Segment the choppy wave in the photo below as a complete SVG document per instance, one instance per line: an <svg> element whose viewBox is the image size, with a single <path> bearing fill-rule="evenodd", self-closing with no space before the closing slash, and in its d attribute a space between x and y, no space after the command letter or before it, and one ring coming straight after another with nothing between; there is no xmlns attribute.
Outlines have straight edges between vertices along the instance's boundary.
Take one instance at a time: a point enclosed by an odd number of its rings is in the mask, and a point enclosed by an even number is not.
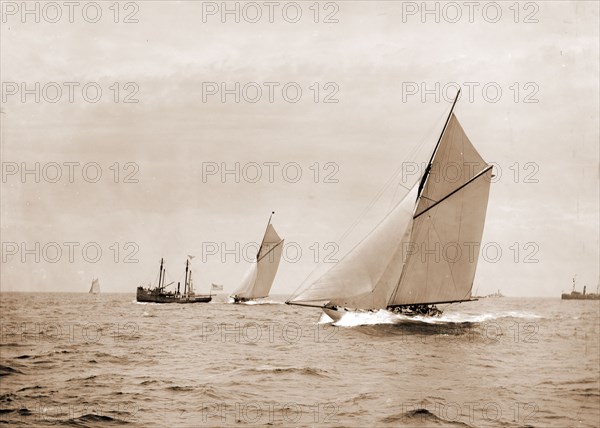
<svg viewBox="0 0 600 428"><path fill-rule="evenodd" d="M12 323L5 329L19 334L0 336L0 371L0 422L7 426L67 425L72 426L163 426L394 426L596 426L600 411L598 381L600 348L598 315L590 304L561 304L560 299L494 299L447 307L441 317L407 317L386 311L349 313L336 323L318 309L289 306L277 301L251 302L259 307L226 304L225 299L212 305L171 305L131 306L132 296L100 296L91 304L87 295L47 294L43 296L22 294L0 301L2 322ZM60 322L63 335L21 335L19 324L28 321L28 331L45 331L44 324ZM92 321L99 327L94 341L84 335L81 327ZM481 415L486 404L491 411L499 405L499 420L490 422ZM465 403L479 403L472 423ZM263 416L254 422L252 408L259 406ZM521 406L515 422L515 406ZM458 405L460 418L453 418ZM287 417L281 412L288 405Z"/></svg>
<svg viewBox="0 0 600 428"><path fill-rule="evenodd" d="M10 409L12 408L7 408L5 409L0 409L0 415L5 414L15 413L19 415L20 416L30 416L33 414L32 413L29 409L25 408L18 408ZM3 422L2 418L1 420L0 418L0 422Z"/></svg>
<svg viewBox="0 0 600 428"><path fill-rule="evenodd" d="M448 427L448 426L455 427L470 427L471 425L461 421L453 421L444 419L424 408L420 408L385 417L381 421L386 424L399 425L405 426L407 425L411 426L415 425L427 427L441 426Z"/></svg>
<svg viewBox="0 0 600 428"><path fill-rule="evenodd" d="M83 427L111 426L118 426L129 423L128 421L121 419L111 417L106 415L90 414L86 414L76 418L71 418L67 420L62 422L61 424L70 426Z"/></svg>
<svg viewBox="0 0 600 428"><path fill-rule="evenodd" d="M14 369L8 366L2 365L0 365L0 377L5 376L7 376L13 374L21 374L24 373L16 369Z"/></svg>
<svg viewBox="0 0 600 428"><path fill-rule="evenodd" d="M242 370L245 372L254 373L268 373L289 375L290 374L297 374L310 376L325 377L328 375L327 371L322 369L311 367L282 367L263 366L259 367Z"/></svg>
<svg viewBox="0 0 600 428"><path fill-rule="evenodd" d="M168 390L172 391L185 392L189 392L194 391L197 389L192 386L180 386L174 385L176 386L169 386L165 388Z"/></svg>

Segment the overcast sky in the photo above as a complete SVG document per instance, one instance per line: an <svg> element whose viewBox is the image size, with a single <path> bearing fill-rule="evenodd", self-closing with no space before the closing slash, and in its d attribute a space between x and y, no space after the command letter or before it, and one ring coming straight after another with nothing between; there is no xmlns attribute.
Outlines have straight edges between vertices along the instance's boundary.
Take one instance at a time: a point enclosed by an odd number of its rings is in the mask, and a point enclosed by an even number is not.
<svg viewBox="0 0 600 428"><path fill-rule="evenodd" d="M4 2L1 24L2 138L2 291L87 291L93 277L99 277L103 292L133 292L138 285L155 280L161 256L173 281L182 278L186 255L194 255L195 288L207 292L212 281L231 293L238 285L249 264L234 249L261 240L271 210L276 212L272 223L288 245L271 294L291 294L327 254L338 258L389 210L415 176L399 174L344 242L338 241L396 172L428 160L452 101L436 95L436 82L452 97L451 81L463 85L463 96L454 112L485 161L496 163L497 182L492 185L483 242L489 253L479 261L474 288L481 295L500 289L509 296L559 296L577 274L578 288L596 289L599 276L599 14L597 1L501 3L501 15L485 1L473 11L439 2L440 19L433 14L422 15L421 2L321 2L318 18L312 2L298 2L303 15L293 24L296 8L280 1L269 23L269 8L258 2L263 19L251 24L257 9L242 9L239 24L233 15L206 15L222 2L120 2L118 18L111 2L98 2L103 16L94 24L94 9L74 9L71 23L65 6L56 24L56 10L40 9L39 23L34 15L22 15L21 2ZM246 87L238 104L232 96L210 95L208 82ZM247 175L207 175L214 167L234 169L236 162ZM82 166L88 164L87 179L95 176L94 162L103 174L94 184L83 179ZM40 183L33 174L21 176L22 166L32 169L40 163ZM53 184L56 169L50 162L61 164L62 177ZM76 162L72 184L66 162ZM262 178L252 184L257 170L252 162L261 166ZM257 103L247 101L256 96L256 85L263 91ZM97 102L91 102L97 86L103 91ZM298 102L291 102L297 87L303 90ZM98 262L92 263L97 247L103 250ZM268 84L273 88L273 102L269 102ZM73 88L73 102L69 101L68 85ZM422 88L432 90L422 100ZM269 181L269 162L275 175ZM81 252L87 243L87 260ZM69 246L75 249L70 262Z"/></svg>

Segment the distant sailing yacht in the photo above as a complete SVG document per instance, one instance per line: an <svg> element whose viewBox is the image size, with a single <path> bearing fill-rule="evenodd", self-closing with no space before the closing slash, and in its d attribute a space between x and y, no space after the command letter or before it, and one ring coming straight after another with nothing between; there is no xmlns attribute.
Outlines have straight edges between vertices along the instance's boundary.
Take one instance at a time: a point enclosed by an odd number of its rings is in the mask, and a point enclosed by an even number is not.
<svg viewBox="0 0 600 428"><path fill-rule="evenodd" d="M89 294L99 294L100 290L99 280L96 278L97 279L93 279L89 292Z"/></svg>
<svg viewBox="0 0 600 428"><path fill-rule="evenodd" d="M269 293L281 259L284 240L280 238L271 223L272 216L275 212L272 212L259 249L256 257L238 289L233 293L232 297L235 303L239 303L260 298L267 297Z"/></svg>
<svg viewBox="0 0 600 428"><path fill-rule="evenodd" d="M161 259L158 285L152 289L149 285L147 289L141 286L137 288L136 298L138 302L169 303L206 303L212 300L212 295L198 295L194 292L192 277L192 272L188 258L186 262L184 289L182 294L179 282L175 291L167 291L166 288L174 283L165 284L166 269L163 266L165 260Z"/></svg>
<svg viewBox="0 0 600 428"><path fill-rule="evenodd" d="M370 233L338 263L298 295L290 298L286 303L295 305L319 307L336 322L347 312L386 310L410 315L438 315L442 312L434 305L470 301L488 202L492 166L485 162L468 139L453 111L459 96L459 90L422 178ZM461 253L451 259L443 254L432 254L433 249L455 249ZM448 166L452 166L460 173L450 176Z"/></svg>

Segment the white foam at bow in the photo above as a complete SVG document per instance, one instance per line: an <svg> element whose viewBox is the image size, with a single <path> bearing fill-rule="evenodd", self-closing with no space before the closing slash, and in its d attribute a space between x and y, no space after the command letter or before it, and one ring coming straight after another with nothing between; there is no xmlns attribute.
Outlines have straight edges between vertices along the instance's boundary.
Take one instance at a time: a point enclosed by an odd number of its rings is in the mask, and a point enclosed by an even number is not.
<svg viewBox="0 0 600 428"><path fill-rule="evenodd" d="M422 316L409 316L392 313L382 309L375 312L369 312L351 311L346 313L339 321L333 324L340 327L349 327L365 325L390 324L408 322L420 322L428 324L467 323L479 323L502 318L542 318L538 315L526 312L512 311L508 311L496 313L470 314L456 313L445 313L438 317ZM333 321L330 317L323 313L318 323L321 324L330 323Z"/></svg>

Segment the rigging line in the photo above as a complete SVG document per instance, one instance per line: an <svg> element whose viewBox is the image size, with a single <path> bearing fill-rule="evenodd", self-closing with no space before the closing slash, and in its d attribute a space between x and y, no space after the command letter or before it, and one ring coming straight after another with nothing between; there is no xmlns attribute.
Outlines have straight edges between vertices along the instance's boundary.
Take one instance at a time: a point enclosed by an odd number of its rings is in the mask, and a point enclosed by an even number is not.
<svg viewBox="0 0 600 428"><path fill-rule="evenodd" d="M410 189L406 186L405 186L400 182L399 182L396 187L394 194L390 201L390 204L389 209L391 210L394 204L394 202L396 199L398 192L398 187L401 187L408 191L410 191Z"/></svg>
<svg viewBox="0 0 600 428"><path fill-rule="evenodd" d="M272 211L269 218L268 223L265 230L259 249L257 253L257 259L264 244L267 232L270 224L271 224L271 221L273 214L276 212Z"/></svg>
<svg viewBox="0 0 600 428"><path fill-rule="evenodd" d="M155 287L157 282L158 276L159 276L158 273L155 277L154 281L152 282L153 281L148 281L148 282L150 285L149 289L150 288ZM141 285L143 286L147 283L144 281L145 282ZM148 278L147 276L146 278Z"/></svg>
<svg viewBox="0 0 600 428"><path fill-rule="evenodd" d="M420 195L428 180L430 168L437 152L440 146L440 144L448 126L452 116L455 107L459 98L462 89L459 88L454 101L452 105L444 126L433 151L426 170L423 175L422 179L420 183L419 190L418 194Z"/></svg>
<svg viewBox="0 0 600 428"><path fill-rule="evenodd" d="M452 151L451 151L453 143L449 143L450 145L446 146L442 152L440 145L436 150L437 156L430 166L428 167L426 181L423 186L423 190L419 198L424 198L433 202L434 204L438 202L424 195L425 191L431 194L436 193L437 189L443 187L444 181L443 179L444 171L442 171L442 165L448 165L450 160ZM446 135L450 135L449 133L454 131L454 129L450 130L448 129L449 125L448 123L442 135L442 139ZM439 167L434 169L434 162Z"/></svg>
<svg viewBox="0 0 600 428"><path fill-rule="evenodd" d="M446 117L446 113L444 110L435 120L427 133L423 135L413 147L409 151L405 159L400 166L390 177L383 187L379 189L378 193L374 199L364 211L368 211L372 206L379 199L381 195L393 182L403 170L405 163L409 162L414 163L418 153L423 147L425 142L428 141L433 132L433 130L438 128L438 125L441 120ZM410 192L410 188L405 186L400 183L397 184ZM394 205L395 193L390 205L390 209ZM362 219L363 215L361 214L355 222L356 223ZM349 229L352 229L355 224L352 224Z"/></svg>
<svg viewBox="0 0 600 428"><path fill-rule="evenodd" d="M357 224L363 219L366 214L381 196L393 181L398 174L401 168L396 171L367 207L363 210L359 216L351 225L342 236L338 240L337 244L340 245L354 229ZM296 297L298 290L302 288L309 278L322 266L323 262L320 262L303 280L286 301L287 302ZM361 240L359 243L363 241Z"/></svg>
<svg viewBox="0 0 600 428"><path fill-rule="evenodd" d="M353 231L355 227L364 217L373 206L390 186L401 172L403 171L404 163L409 162L415 163L414 162L418 153L423 146L426 140L428 140L431 134L443 117L446 117L446 112L443 112L436 120L430 128L429 132L421 137L420 139L410 150L407 157L386 182L378 191L375 196L367 206L363 210L355 220L338 240L338 244L341 244L348 235ZM397 183L409 191L412 189L404 186L400 183ZM392 199L390 209L394 204L394 199Z"/></svg>
<svg viewBox="0 0 600 428"><path fill-rule="evenodd" d="M366 215L375 204L381 197L385 192L393 183L401 172L403 171L404 165L401 164L382 187L378 191L375 196L363 210L359 215L338 240L338 244L341 244L347 237L355 228L358 223L363 220ZM425 140L423 139L416 145L417 149L411 151L412 154L409 154L408 162L412 162L418 150L418 147L422 146ZM406 189L410 192L410 189L402 185ZM391 202L393 207L393 199ZM397 184L401 185L400 183Z"/></svg>
<svg viewBox="0 0 600 428"><path fill-rule="evenodd" d="M396 186L402 187L406 190L408 191L412 190L410 188L406 186L401 183L397 183L399 184ZM390 206L394 205L393 204L393 201L392 200ZM396 195L395 193L394 197L394 199Z"/></svg>
<svg viewBox="0 0 600 428"><path fill-rule="evenodd" d="M357 248L365 241L370 237L371 233L377 229L381 224L385 222L392 213L390 210L371 230L371 232L366 235L355 245L346 253L338 263L343 261ZM320 265L312 271L296 289L286 302L289 302L300 294L295 294L301 286L305 283L308 278ZM401 204L408 195L407 193L403 199L396 204L396 207ZM338 265L334 265L327 270L326 274ZM418 184L418 180L413 184L413 188ZM326 299L320 299L323 300L328 300Z"/></svg>
<svg viewBox="0 0 600 428"><path fill-rule="evenodd" d="M446 111L443 111L436 119L433 123L428 132L421 137L418 144L414 146L409 153L407 157L408 161L412 161L416 160L417 154L422 148L425 141L430 139L433 134L433 131L439 128L439 125L446 116ZM398 189L396 188L394 195L390 203L390 210L394 203L394 199L395 201ZM397 185L402 187L407 188L400 183Z"/></svg>
<svg viewBox="0 0 600 428"><path fill-rule="evenodd" d="M344 241L366 215L369 211L385 192L393 183L397 176L401 173L404 166L401 164L399 168L395 171L379 190L375 196L337 241L338 246L342 244ZM414 162L418 153L424 144L429 138L434 128L436 128L441 119L447 116L446 112L442 112L431 127L429 132L421 137L421 138L410 150L408 156L408 160L403 162ZM286 302L296 297L298 290L302 288L309 278L322 266L323 262L320 262L314 269L310 271L306 277L302 281L299 286L295 289Z"/></svg>
<svg viewBox="0 0 600 428"><path fill-rule="evenodd" d="M401 168L396 171L388 181L379 191L366 207L363 210L356 219L338 240L338 245L342 243L349 235L355 228L357 224L359 224L370 210L385 192L389 187L392 183L401 170Z"/></svg>

